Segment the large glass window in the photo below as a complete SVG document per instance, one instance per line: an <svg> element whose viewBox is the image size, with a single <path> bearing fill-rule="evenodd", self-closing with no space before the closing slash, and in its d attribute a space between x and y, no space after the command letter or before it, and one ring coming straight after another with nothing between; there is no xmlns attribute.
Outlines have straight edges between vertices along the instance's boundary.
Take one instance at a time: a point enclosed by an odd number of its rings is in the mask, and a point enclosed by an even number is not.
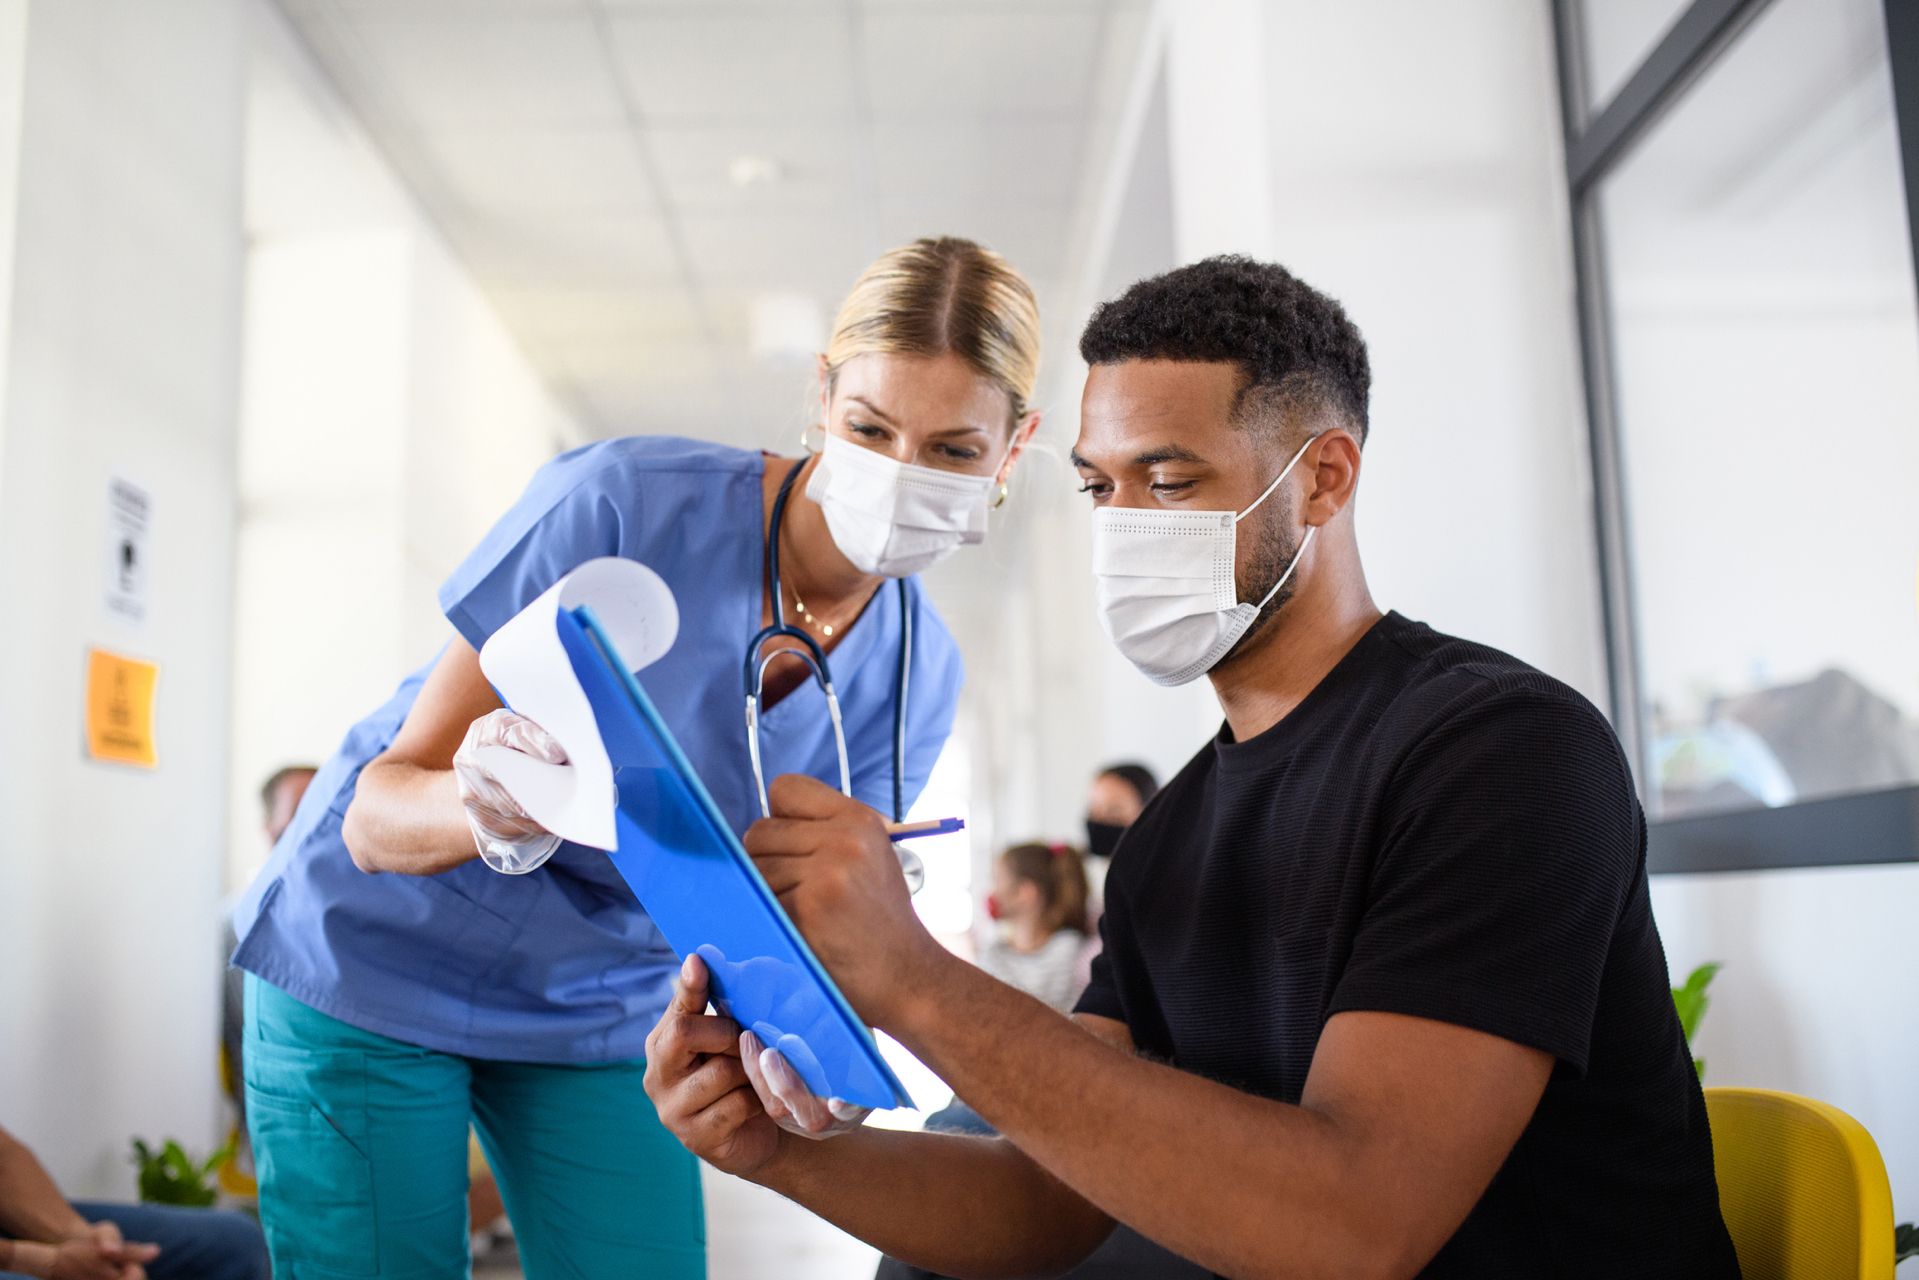
<svg viewBox="0 0 1919 1280"><path fill-rule="evenodd" d="M1651 793L1659 816L1766 805L1919 782L1919 325L1882 17L1877 0L1777 0L1598 188L1608 264L1617 424L1624 469L1641 672L1642 723L1650 737Z"/></svg>
<svg viewBox="0 0 1919 1280"><path fill-rule="evenodd" d="M1581 0L1579 7L1583 31L1584 66L1589 105L1596 109L1607 104L1686 9L1688 0Z"/></svg>
<svg viewBox="0 0 1919 1280"><path fill-rule="evenodd" d="M1636 762L1652 820L1655 870L1919 859L1919 323L1907 174L1919 170L1919 43L1893 0L1557 0L1574 227L1616 719ZM1617 86L1638 77L1634 94L1613 101Z"/></svg>

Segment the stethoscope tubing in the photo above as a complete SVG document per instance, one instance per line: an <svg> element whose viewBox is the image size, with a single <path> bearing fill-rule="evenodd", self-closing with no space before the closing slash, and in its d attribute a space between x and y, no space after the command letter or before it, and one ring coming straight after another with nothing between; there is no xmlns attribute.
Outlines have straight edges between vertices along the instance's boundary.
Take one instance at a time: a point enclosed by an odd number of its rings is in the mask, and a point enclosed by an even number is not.
<svg viewBox="0 0 1919 1280"><path fill-rule="evenodd" d="M806 460L801 460L783 479L769 519L765 555L774 620L754 635L746 652L744 665L745 713L749 754L762 815L770 816L760 737L760 702L766 669L780 657L790 655L805 662L824 695L833 729L842 794L852 797L849 756L841 708L825 650L814 637L785 620L778 542L788 499ZM904 776L907 697L909 693L913 623L910 595L904 578L896 581L903 624L896 677L893 736L893 821L904 821ZM764 652L767 642L779 638L795 639L802 647Z"/></svg>

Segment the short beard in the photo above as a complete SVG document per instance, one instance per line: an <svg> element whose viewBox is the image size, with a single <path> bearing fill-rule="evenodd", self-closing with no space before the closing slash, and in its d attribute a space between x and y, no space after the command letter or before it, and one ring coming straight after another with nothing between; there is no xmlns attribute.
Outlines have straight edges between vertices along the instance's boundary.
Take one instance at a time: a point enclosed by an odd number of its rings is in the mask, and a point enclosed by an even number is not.
<svg viewBox="0 0 1919 1280"><path fill-rule="evenodd" d="M1271 511L1259 527L1252 557L1243 574L1236 576L1236 587L1240 600L1258 600L1266 594L1293 563L1304 541L1304 533L1294 534L1294 513L1290 502L1275 502ZM1216 671L1226 666L1255 644L1270 622L1293 597L1297 589L1299 573L1295 572L1259 611L1244 633L1212 668Z"/></svg>

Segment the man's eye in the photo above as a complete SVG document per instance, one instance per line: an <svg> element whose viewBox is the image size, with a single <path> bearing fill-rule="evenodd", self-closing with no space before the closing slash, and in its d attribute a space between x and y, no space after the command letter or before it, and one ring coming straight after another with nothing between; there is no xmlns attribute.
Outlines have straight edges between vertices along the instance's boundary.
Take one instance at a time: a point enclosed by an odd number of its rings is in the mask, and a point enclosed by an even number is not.
<svg viewBox="0 0 1919 1280"><path fill-rule="evenodd" d="M1167 481L1163 482L1154 482L1150 486L1153 492L1165 496L1177 494L1193 487L1194 481Z"/></svg>
<svg viewBox="0 0 1919 1280"><path fill-rule="evenodd" d="M1090 493L1097 497L1106 495L1110 490L1110 485L1103 482L1085 481L1077 491L1081 493Z"/></svg>

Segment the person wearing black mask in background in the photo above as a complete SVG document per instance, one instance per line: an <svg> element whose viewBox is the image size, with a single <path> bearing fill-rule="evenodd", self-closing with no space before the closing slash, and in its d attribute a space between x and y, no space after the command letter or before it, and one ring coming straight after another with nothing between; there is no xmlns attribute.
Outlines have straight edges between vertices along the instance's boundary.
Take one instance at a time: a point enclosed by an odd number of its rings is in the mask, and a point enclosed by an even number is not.
<svg viewBox="0 0 1919 1280"><path fill-rule="evenodd" d="M1087 842L1084 869L1088 886L1089 943L1081 955L1077 974L1081 990L1090 978L1090 966L1099 949L1098 925L1104 909L1104 884L1111 860L1126 829L1132 825L1159 789L1157 778L1147 766L1133 761L1108 765L1095 776L1089 788L1085 823Z"/></svg>
<svg viewBox="0 0 1919 1280"><path fill-rule="evenodd" d="M1127 762L1107 766L1095 776L1088 793L1086 825L1088 855L1102 860L1111 858L1121 837L1158 790L1158 783L1153 773L1143 764Z"/></svg>

